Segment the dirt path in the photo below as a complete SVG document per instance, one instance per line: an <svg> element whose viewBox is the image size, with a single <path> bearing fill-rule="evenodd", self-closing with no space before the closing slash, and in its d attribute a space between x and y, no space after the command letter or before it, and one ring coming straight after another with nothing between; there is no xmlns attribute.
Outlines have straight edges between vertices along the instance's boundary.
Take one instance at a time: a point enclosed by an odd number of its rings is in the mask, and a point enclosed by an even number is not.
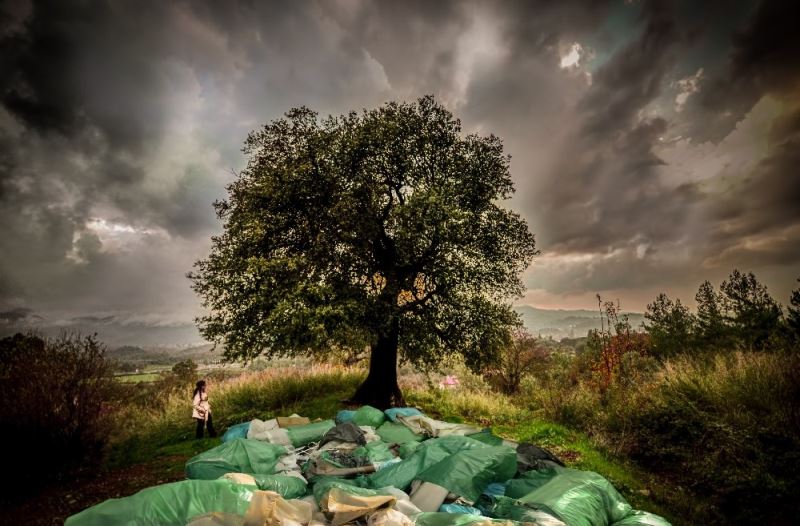
<svg viewBox="0 0 800 526"><path fill-rule="evenodd" d="M64 483L60 486L48 488L34 497L16 504L3 503L0 515L0 524L20 524L42 526L62 525L67 517L110 498L116 498L129 495L150 486L185 479L185 474L174 466L181 466L189 457L177 456L159 458L155 461L131 466L121 469L108 471L91 479L78 480L72 483Z"/></svg>

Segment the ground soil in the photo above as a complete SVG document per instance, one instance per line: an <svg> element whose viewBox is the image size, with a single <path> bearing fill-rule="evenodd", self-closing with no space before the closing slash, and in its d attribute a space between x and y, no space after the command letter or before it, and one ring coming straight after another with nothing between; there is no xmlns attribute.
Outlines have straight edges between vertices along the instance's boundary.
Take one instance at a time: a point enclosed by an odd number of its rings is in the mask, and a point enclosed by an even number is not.
<svg viewBox="0 0 800 526"><path fill-rule="evenodd" d="M67 517L110 498L116 498L130 495L150 486L185 479L182 469L176 469L175 465L182 467L188 457L172 456L160 458L156 461L133 465L120 469L107 471L90 478L79 479L46 488L33 497L14 502L0 504L0 524L45 526L62 525Z"/></svg>

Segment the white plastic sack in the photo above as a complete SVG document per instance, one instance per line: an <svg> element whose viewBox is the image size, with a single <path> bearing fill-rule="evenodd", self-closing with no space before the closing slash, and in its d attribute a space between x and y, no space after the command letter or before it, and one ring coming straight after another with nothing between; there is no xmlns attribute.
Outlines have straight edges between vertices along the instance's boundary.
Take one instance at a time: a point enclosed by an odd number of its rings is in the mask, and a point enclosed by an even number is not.
<svg viewBox="0 0 800 526"><path fill-rule="evenodd" d="M439 421L423 415L416 415L406 416L398 415L397 420L403 424L416 434L423 434L435 438L452 435L468 435L478 433L481 429L466 424L450 423Z"/></svg>
<svg viewBox="0 0 800 526"><path fill-rule="evenodd" d="M262 421L254 418L251 422L248 432L247 438L264 441L274 444L288 446L292 446L287 430L278 427L277 420L273 419L266 421Z"/></svg>
<svg viewBox="0 0 800 526"><path fill-rule="evenodd" d="M411 526L415 523L408 516L395 509L381 509L371 515L370 515L367 522L368 526Z"/></svg>

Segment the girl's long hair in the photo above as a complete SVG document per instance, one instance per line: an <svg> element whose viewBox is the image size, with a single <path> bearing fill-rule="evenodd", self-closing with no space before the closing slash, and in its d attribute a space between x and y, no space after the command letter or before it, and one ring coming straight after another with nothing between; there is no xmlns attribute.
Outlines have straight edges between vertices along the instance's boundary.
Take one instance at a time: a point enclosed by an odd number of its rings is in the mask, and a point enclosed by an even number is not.
<svg viewBox="0 0 800 526"><path fill-rule="evenodd" d="M192 397L192 399L205 387L206 383L204 380L199 380L196 384Z"/></svg>

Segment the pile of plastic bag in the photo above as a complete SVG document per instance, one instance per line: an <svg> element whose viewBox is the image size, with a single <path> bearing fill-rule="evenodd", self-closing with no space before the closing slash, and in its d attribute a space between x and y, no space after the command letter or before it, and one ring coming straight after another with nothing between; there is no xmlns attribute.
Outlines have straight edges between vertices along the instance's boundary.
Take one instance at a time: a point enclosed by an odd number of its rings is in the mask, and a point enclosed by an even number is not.
<svg viewBox="0 0 800 526"><path fill-rule="evenodd" d="M195 456L186 463L187 480L148 488L128 497L108 500L67 518L66 526L141 524L212 526L338 526L355 523L368 526L487 526L491 524L547 526L670 526L664 518L632 508L610 483L597 473L569 469L549 451L531 444L517 444L470 425L437 421L412 408L393 408L384 412L365 405L355 411L340 411L334 420L313 421L297 415L263 421L258 419L228 428L219 446Z"/></svg>

